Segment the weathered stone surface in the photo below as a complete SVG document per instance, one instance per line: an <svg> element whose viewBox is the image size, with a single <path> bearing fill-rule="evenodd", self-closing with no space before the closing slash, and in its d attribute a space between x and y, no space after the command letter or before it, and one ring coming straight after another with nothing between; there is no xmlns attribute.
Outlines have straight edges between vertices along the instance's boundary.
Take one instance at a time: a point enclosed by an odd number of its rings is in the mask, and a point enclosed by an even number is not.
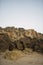
<svg viewBox="0 0 43 65"><path fill-rule="evenodd" d="M9 45L11 42L9 36L5 33L0 33L0 50L4 51L4 50L8 49Z"/></svg>
<svg viewBox="0 0 43 65"><path fill-rule="evenodd" d="M14 49L24 50L26 48L30 48L34 51L41 52L43 53L43 34L39 33L38 33L32 29L26 30L22 28L9 27L3 28L0 27L0 50L6 50L7 49L11 51Z"/></svg>

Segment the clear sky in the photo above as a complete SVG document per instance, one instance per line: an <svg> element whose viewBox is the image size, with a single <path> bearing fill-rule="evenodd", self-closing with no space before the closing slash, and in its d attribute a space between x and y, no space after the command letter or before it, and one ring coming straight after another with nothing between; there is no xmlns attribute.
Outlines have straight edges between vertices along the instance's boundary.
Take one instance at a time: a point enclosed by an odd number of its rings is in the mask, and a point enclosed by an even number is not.
<svg viewBox="0 0 43 65"><path fill-rule="evenodd" d="M43 33L43 0L0 0L0 26L3 27L9 26L22 27L26 29L34 29L39 32Z"/></svg>

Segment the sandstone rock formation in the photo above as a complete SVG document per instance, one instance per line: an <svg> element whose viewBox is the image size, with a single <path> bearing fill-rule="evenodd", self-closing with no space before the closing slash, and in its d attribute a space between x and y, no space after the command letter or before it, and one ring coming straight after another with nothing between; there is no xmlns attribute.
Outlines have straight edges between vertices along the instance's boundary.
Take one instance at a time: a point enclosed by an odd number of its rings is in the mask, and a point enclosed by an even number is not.
<svg viewBox="0 0 43 65"><path fill-rule="evenodd" d="M10 51L14 49L24 50L26 48L30 48L34 51L43 52L43 34L39 33L32 29L25 30L24 28L19 28L11 27L1 28L0 26L0 50L7 49L11 50Z"/></svg>

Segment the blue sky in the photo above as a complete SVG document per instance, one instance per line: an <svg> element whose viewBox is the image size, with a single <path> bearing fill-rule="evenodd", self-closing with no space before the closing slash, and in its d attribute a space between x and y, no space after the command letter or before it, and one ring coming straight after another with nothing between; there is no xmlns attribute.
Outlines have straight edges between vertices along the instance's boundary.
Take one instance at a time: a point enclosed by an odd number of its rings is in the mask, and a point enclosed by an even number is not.
<svg viewBox="0 0 43 65"><path fill-rule="evenodd" d="M26 29L34 29L39 32L43 33L43 0L0 0L0 26L3 27L9 26L22 27Z"/></svg>

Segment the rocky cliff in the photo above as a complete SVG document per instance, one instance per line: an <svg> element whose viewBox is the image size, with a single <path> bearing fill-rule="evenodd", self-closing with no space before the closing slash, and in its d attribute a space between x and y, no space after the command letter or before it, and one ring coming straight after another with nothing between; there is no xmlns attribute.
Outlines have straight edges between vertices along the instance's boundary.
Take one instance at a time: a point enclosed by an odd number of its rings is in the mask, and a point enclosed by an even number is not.
<svg viewBox="0 0 43 65"><path fill-rule="evenodd" d="M43 53L43 34L39 33L32 29L25 30L24 28L19 28L11 27L1 28L0 26L0 49L3 49L1 50L6 49L12 50L14 48L21 49L19 50L24 50L26 48L32 48L34 50L42 51Z"/></svg>
<svg viewBox="0 0 43 65"><path fill-rule="evenodd" d="M21 38L29 37L34 38L43 39L43 34L39 33L32 29L25 30L24 28L19 28L11 27L1 28L0 26L0 33L7 33L11 39L13 42L13 40L17 40Z"/></svg>

